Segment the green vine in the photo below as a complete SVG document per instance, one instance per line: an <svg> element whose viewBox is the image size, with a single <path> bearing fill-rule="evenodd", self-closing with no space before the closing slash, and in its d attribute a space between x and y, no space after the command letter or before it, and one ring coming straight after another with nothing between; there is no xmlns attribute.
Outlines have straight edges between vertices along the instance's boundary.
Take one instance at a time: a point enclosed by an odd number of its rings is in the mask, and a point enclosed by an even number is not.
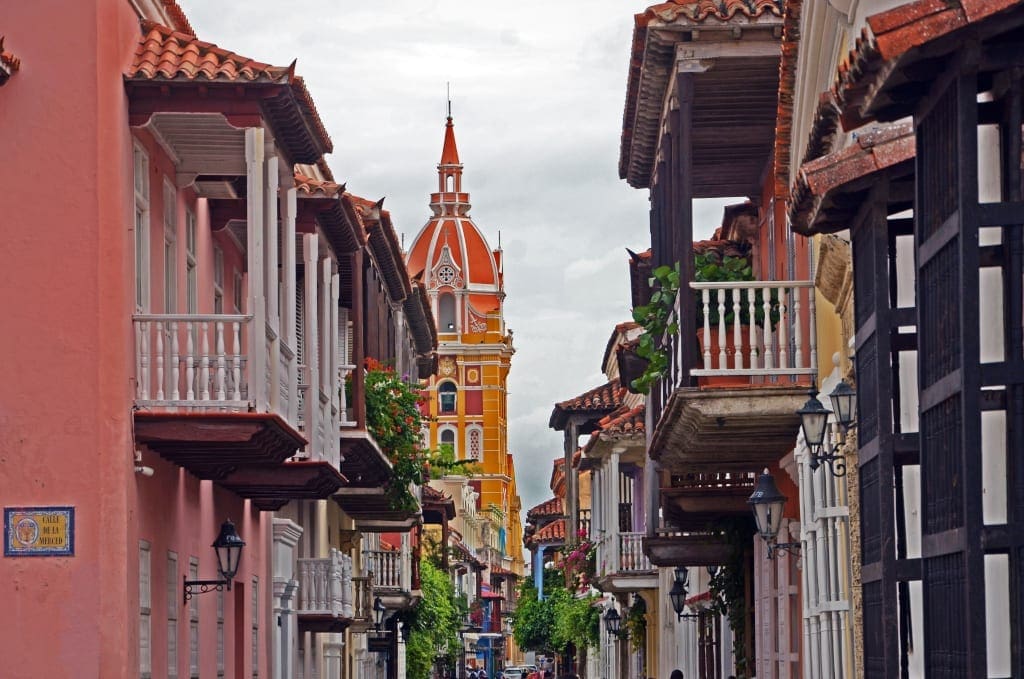
<svg viewBox="0 0 1024 679"><path fill-rule="evenodd" d="M653 290L649 303L633 308L633 318L643 329L634 352L647 362L644 372L630 383L636 392L647 393L653 384L667 374L669 350L665 343L665 336L679 333L679 320L672 317L677 296L681 286L680 266L678 262L673 267L661 266L652 271L649 283ZM723 255L714 249L694 254L694 282L722 282L755 281L749 257ZM755 290L753 300L754 312L752 317L749 290L741 289L739 296L739 324L764 326L766 317L763 290ZM737 320L732 295L712 289L709 295L708 323L713 328L718 328L720 321L718 306L720 293L724 295L725 323L729 326ZM773 330L780 319L778 289L772 289L769 294L767 318ZM695 291L696 329L704 326L703 291Z"/></svg>
<svg viewBox="0 0 1024 679"><path fill-rule="evenodd" d="M733 635L733 650L738 678L748 676L747 641L746 637L748 612L746 597L746 583L747 573L745 553L753 533L749 521L744 519L738 519L731 521L722 521L716 525L715 530L723 533L729 545L729 557L726 563L719 566L711 576L709 587L711 599L710 609L726 618Z"/></svg>
<svg viewBox="0 0 1024 679"><path fill-rule="evenodd" d="M368 429L392 465L392 474L386 490L391 508L398 511L415 512L418 508L418 503L411 490L412 485L421 485L426 478L435 478L457 471L465 472L474 468L471 461L457 461L450 446L442 446L440 450L432 451L422 445L422 431L427 420L420 409L425 403L425 398L416 386L403 379L390 367L368 357L366 361L365 388L366 418Z"/></svg>
<svg viewBox="0 0 1024 679"><path fill-rule="evenodd" d="M429 679L432 668L438 660L437 651L442 648L445 655L441 659L446 667L454 667L458 661L459 643L458 631L467 609L465 598L456 595L450 577L430 559L421 559L421 588L423 595L406 619L410 632L406 648L406 673L412 679Z"/></svg>
<svg viewBox="0 0 1024 679"><path fill-rule="evenodd" d="M641 393L647 393L655 382L666 374L668 367L668 350L663 341L665 334L674 335L678 333L678 323L670 320L680 285L680 268L678 262L673 267L661 266L653 270L649 283L654 290L648 304L635 307L633 311L634 319L643 329L635 351L637 355L648 362L644 372L630 383L633 389Z"/></svg>
<svg viewBox="0 0 1024 679"><path fill-rule="evenodd" d="M647 611L646 604L642 598L637 595L635 602L630 607L624 620L623 625L628 633L631 648L635 651L643 651L646 643L647 622L646 617Z"/></svg>

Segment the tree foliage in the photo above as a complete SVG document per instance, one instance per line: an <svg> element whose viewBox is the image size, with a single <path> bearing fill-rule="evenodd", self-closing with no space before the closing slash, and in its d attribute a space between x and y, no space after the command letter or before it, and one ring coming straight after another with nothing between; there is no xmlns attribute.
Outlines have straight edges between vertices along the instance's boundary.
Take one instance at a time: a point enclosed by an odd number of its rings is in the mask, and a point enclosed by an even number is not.
<svg viewBox="0 0 1024 679"><path fill-rule="evenodd" d="M600 611L592 605L593 597L578 598L564 586L564 576L558 571L553 569L546 572L544 583L545 600L538 600L536 588L532 580L528 579L521 584L519 601L513 621L513 632L518 646L525 650L541 651L548 650L564 654L571 645L580 648L598 645L599 639Z"/></svg>
<svg viewBox="0 0 1024 679"><path fill-rule="evenodd" d="M429 679L438 647L446 647L449 664L457 657L459 645L458 630L466 611L464 599L457 596L449 576L428 559L423 559L420 569L422 598L415 608L409 621L411 629L406 648L407 676L411 679Z"/></svg>

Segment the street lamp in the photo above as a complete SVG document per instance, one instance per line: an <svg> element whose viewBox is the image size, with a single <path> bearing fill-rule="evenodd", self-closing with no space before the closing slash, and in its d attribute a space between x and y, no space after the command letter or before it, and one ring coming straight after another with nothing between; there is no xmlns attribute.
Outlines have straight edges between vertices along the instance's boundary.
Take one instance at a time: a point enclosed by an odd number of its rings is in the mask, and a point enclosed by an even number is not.
<svg viewBox="0 0 1024 679"><path fill-rule="evenodd" d="M846 472L845 458L838 450L839 446L826 439L828 420L831 413L840 426L841 436L845 437L846 432L855 425L856 409L856 391L845 382L840 382L829 396L833 409L830 413L819 400L813 387L809 392L809 399L796 413L801 417L801 426L805 440L810 451L810 467L815 471L823 462L828 463L834 476L839 477L845 476Z"/></svg>
<svg viewBox="0 0 1024 679"><path fill-rule="evenodd" d="M673 610L677 615L677 620L680 621L687 618L694 618L699 617L695 614L689 614L684 612L686 608L686 602L688 594L688 569L685 567L676 567L674 575L674 581L669 596Z"/></svg>
<svg viewBox="0 0 1024 679"><path fill-rule="evenodd" d="M222 525L218 536L212 544L217 558L219 580L188 580L187 576L183 576L183 602L188 602L194 594L198 594L214 591L230 590L233 579L239 568L241 550L246 544L239 536L232 521L228 519Z"/></svg>
<svg viewBox="0 0 1024 679"><path fill-rule="evenodd" d="M375 624L375 631L380 632L382 627L384 614L386 610L386 608L381 598L377 596L374 601L373 608Z"/></svg>
<svg viewBox="0 0 1024 679"><path fill-rule="evenodd" d="M748 500L753 512L758 533L768 546L768 559L774 558L774 553L779 550L784 550L794 554L800 549L801 543L777 543L777 537L780 529L783 516L783 509L787 499L779 490L772 475L765 469L759 478L754 491Z"/></svg>
<svg viewBox="0 0 1024 679"><path fill-rule="evenodd" d="M604 621L606 630L609 634L618 637L620 632L621 617L614 607L610 607L604 617Z"/></svg>

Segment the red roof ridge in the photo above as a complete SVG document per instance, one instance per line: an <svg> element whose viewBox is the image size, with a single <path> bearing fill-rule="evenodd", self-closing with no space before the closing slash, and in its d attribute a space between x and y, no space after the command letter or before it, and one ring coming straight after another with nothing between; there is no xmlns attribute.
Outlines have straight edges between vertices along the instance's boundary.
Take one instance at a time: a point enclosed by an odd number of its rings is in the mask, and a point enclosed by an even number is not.
<svg viewBox="0 0 1024 679"><path fill-rule="evenodd" d="M648 7L644 12L636 15L636 25L645 27L653 20L672 22L681 18L694 23L700 23L710 18L726 22L737 16L748 18L755 18L767 13L782 17L782 0L671 0Z"/></svg>

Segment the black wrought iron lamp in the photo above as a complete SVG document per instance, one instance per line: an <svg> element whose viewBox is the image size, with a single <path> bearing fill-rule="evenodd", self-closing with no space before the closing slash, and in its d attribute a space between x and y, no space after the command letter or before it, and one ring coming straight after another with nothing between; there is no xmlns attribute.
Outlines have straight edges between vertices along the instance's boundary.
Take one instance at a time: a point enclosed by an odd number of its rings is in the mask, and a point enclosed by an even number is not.
<svg viewBox="0 0 1024 679"><path fill-rule="evenodd" d="M815 471L823 462L828 464L834 476L839 477L846 476L845 456L839 451L839 445L827 440L827 433L829 416L833 415L840 427L841 437L845 438L846 432L855 425L856 413L856 391L845 382L840 382L829 396L833 407L831 412L820 402L814 389L809 390L809 400L796 413L801 417L801 426L805 440L810 451L810 467Z"/></svg>
<svg viewBox="0 0 1024 679"><path fill-rule="evenodd" d="M677 620L691 619L699 617L695 614L686 612L686 603L688 595L688 581L689 575L687 567L676 567L674 573L674 581L669 593L670 602L674 611L677 615Z"/></svg>
<svg viewBox="0 0 1024 679"><path fill-rule="evenodd" d="M386 611L386 607L379 596L375 598L373 605L374 623L375 631L379 633L382 630L384 615Z"/></svg>
<svg viewBox="0 0 1024 679"><path fill-rule="evenodd" d="M621 621L621 617L617 610L613 606L609 608L604 617L604 622L607 633L616 637L620 637Z"/></svg>
<svg viewBox="0 0 1024 679"><path fill-rule="evenodd" d="M246 544L239 536L232 521L228 519L222 524L220 533L212 545L217 555L219 580L188 580L187 576L183 576L183 601L188 602L194 595L214 591L230 590L233 579L238 569L242 549Z"/></svg>
<svg viewBox="0 0 1024 679"><path fill-rule="evenodd" d="M758 533L765 542L768 549L768 558L773 559L777 551L786 551L792 554L798 554L802 544L798 542L788 543L781 543L777 542L783 516L783 512L787 497L780 492L772 475L765 469L759 477L754 491L748 500L753 512Z"/></svg>

